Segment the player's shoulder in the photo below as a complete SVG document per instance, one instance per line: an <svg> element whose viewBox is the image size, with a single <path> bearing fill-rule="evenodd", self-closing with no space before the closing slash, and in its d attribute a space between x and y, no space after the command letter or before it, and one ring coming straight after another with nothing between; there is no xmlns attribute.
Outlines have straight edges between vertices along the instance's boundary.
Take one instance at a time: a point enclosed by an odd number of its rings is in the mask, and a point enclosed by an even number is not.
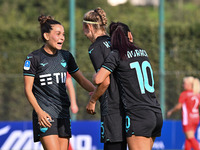
<svg viewBox="0 0 200 150"><path fill-rule="evenodd" d="M59 52L59 53L67 55L71 54L70 51L62 49L57 51Z"/></svg>
<svg viewBox="0 0 200 150"><path fill-rule="evenodd" d="M41 54L42 50L40 49L42 48L38 49L32 52L31 54L36 56Z"/></svg>
<svg viewBox="0 0 200 150"><path fill-rule="evenodd" d="M111 47L110 38L109 36L101 36L98 40L97 38L98 41L96 42L100 44L98 45L105 47L106 48L110 48Z"/></svg>
<svg viewBox="0 0 200 150"><path fill-rule="evenodd" d="M119 57L119 50L115 49L113 49L110 53L110 55L117 56Z"/></svg>
<svg viewBox="0 0 200 150"><path fill-rule="evenodd" d="M32 51L32 52L28 54L26 59L31 59L39 57L41 54L41 49L41 48L34 51Z"/></svg>
<svg viewBox="0 0 200 150"><path fill-rule="evenodd" d="M70 51L61 49L62 50L58 50L59 55L66 60L68 60L72 58L73 58L73 56Z"/></svg>
<svg viewBox="0 0 200 150"><path fill-rule="evenodd" d="M188 91L182 91L180 95L184 95L188 93Z"/></svg>
<svg viewBox="0 0 200 150"><path fill-rule="evenodd" d="M193 95L194 95L192 91L190 91L186 90L182 92L181 95L182 96L189 97Z"/></svg>
<svg viewBox="0 0 200 150"><path fill-rule="evenodd" d="M64 57L68 57L72 56L71 52L70 51L61 49L62 50L58 50L59 53Z"/></svg>
<svg viewBox="0 0 200 150"><path fill-rule="evenodd" d="M108 36L101 36L97 38L95 42L91 44L88 50L89 54L90 54L95 51L97 52L101 52L105 53L105 52L107 53L111 51L111 47L110 40L109 41L110 37Z"/></svg>
<svg viewBox="0 0 200 150"><path fill-rule="evenodd" d="M105 36L101 36L97 38L95 42L90 46L92 47L101 47L110 48L111 46L110 41L110 37L106 35Z"/></svg>

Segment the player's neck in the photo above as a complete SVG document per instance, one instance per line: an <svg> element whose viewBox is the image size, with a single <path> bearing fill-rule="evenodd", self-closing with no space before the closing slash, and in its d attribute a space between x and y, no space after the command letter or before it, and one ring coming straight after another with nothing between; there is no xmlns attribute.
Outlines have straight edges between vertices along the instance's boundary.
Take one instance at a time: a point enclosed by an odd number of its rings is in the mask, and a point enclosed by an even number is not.
<svg viewBox="0 0 200 150"><path fill-rule="evenodd" d="M104 32L96 32L93 37L94 37L93 40L94 38L93 42L94 40L95 42L98 37L108 35Z"/></svg>
<svg viewBox="0 0 200 150"><path fill-rule="evenodd" d="M57 49L53 49L55 48L49 46L46 44L45 43L44 50L49 54L54 55L57 51Z"/></svg>

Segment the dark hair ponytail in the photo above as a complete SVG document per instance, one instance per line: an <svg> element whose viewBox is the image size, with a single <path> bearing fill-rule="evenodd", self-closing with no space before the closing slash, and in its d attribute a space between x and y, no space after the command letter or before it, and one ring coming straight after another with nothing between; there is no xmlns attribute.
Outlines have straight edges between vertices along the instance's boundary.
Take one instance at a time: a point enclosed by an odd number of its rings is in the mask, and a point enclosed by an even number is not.
<svg viewBox="0 0 200 150"><path fill-rule="evenodd" d="M128 48L133 50L138 48L135 45L129 41L128 36L128 32L130 32L130 30L128 26L127 25L120 22L114 23L116 22L112 22L109 27L110 31L111 40L111 44L113 49L117 49L119 51L120 57L121 59L125 59L128 57L126 56Z"/></svg>
<svg viewBox="0 0 200 150"><path fill-rule="evenodd" d="M60 24L61 26L61 23L53 19L53 17L51 16L40 15L38 18L38 20L40 23L41 32L41 36L43 41L46 42L46 40L43 35L45 33L49 33L50 31L51 29L52 31L52 25L55 24Z"/></svg>

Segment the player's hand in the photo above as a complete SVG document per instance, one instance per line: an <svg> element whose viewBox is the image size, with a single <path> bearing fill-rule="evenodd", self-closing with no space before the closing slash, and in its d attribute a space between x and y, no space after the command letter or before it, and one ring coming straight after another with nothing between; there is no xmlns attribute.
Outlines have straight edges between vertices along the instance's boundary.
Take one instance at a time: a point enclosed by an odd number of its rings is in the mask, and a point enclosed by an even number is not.
<svg viewBox="0 0 200 150"><path fill-rule="evenodd" d="M88 114L92 114L92 115L96 114L95 109L96 102L91 100L90 100L86 107L87 112Z"/></svg>
<svg viewBox="0 0 200 150"><path fill-rule="evenodd" d="M76 114L79 110L78 106L76 105L71 105L71 109L72 113Z"/></svg>
<svg viewBox="0 0 200 150"><path fill-rule="evenodd" d="M167 117L170 117L172 113L172 111L168 111L167 113Z"/></svg>
<svg viewBox="0 0 200 150"><path fill-rule="evenodd" d="M53 125L49 122L53 120L52 119L50 115L44 111L43 110L37 114L38 116L38 122L40 126L45 127L50 127Z"/></svg>

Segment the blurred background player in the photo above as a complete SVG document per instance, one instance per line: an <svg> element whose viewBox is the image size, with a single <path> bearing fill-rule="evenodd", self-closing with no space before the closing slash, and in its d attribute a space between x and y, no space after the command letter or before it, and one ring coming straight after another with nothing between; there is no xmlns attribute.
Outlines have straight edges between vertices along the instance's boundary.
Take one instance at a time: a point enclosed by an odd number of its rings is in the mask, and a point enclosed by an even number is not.
<svg viewBox="0 0 200 150"><path fill-rule="evenodd" d="M199 114L200 96L199 94L200 90L200 84L199 79L189 76L190 77L185 77L183 80L183 86L184 90L180 95L178 102L172 109L167 112L167 117L170 117L174 112L179 110L182 109L182 122L183 130L185 134L186 138L185 145L185 150L191 150L192 147L195 150L199 150L199 144L195 137L195 133L199 123Z"/></svg>
<svg viewBox="0 0 200 150"><path fill-rule="evenodd" d="M120 98L118 87L114 77L113 73L105 79L102 83L98 85L95 91L91 97L89 102L86 108L89 114L95 114L95 108L96 102L99 98L100 103L101 117L101 142L104 143L104 150L126 150L125 130L125 123L123 107ZM105 60L111 51L110 38L107 34L106 30L107 20L105 11L99 7L84 14L83 23L83 30L85 35L92 43L89 48L88 52L93 65L96 72L100 69Z"/></svg>

